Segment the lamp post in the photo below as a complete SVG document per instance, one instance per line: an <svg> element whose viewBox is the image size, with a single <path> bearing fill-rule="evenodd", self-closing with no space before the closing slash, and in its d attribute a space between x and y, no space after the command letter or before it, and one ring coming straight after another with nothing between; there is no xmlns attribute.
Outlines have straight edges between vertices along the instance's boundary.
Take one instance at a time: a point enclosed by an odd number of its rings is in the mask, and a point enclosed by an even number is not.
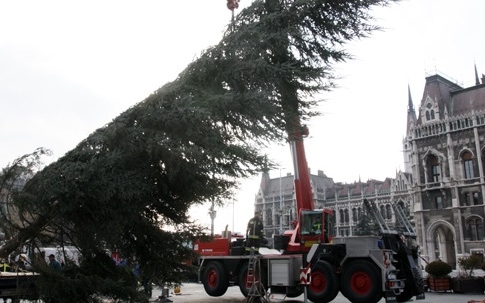
<svg viewBox="0 0 485 303"><path fill-rule="evenodd" d="M214 220L216 217L217 212L214 208L214 201L215 200L211 199L211 206L209 212L209 213L211 220L211 236L214 236Z"/></svg>
<svg viewBox="0 0 485 303"><path fill-rule="evenodd" d="M280 229L279 234L282 235L283 233L283 207L282 190L282 177L281 172L283 168L281 168L279 169L280 173L279 187L280 195Z"/></svg>

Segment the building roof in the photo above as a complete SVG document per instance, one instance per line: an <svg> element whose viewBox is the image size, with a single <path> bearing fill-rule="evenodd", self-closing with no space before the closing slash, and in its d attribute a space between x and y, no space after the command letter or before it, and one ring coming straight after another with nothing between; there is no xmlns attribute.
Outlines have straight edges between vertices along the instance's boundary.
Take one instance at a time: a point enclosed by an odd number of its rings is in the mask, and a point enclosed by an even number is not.
<svg viewBox="0 0 485 303"><path fill-rule="evenodd" d="M426 82L421 102L421 106L425 106L425 102L430 98L435 102L437 102L439 111L439 120L444 120L449 118L458 117L467 114L479 111L485 111L485 83L479 84L466 88L465 88L447 79L443 75L436 74L426 78ZM418 124L424 124L423 117L420 113L418 120Z"/></svg>
<svg viewBox="0 0 485 303"><path fill-rule="evenodd" d="M352 198L381 193L390 193L394 178L387 178L383 181L372 179L365 182L360 181L348 184L346 183L334 183L333 179L328 177L320 170L318 175L310 174L310 180L312 184L313 190L318 196L319 200L336 200ZM263 189L261 187L262 192L265 197L277 197L280 195L294 194L294 177L291 173L284 176L265 180L267 181L261 183L265 185ZM280 191L280 183L282 191Z"/></svg>

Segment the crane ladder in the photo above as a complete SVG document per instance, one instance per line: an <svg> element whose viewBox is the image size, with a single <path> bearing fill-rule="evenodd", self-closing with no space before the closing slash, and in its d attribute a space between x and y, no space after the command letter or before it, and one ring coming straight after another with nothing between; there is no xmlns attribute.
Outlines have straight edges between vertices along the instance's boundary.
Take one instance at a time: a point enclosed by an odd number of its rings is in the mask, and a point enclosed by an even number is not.
<svg viewBox="0 0 485 303"><path fill-rule="evenodd" d="M261 282L261 265L259 256L251 254L251 256L249 260L248 265L247 279L246 286L249 290L246 301L247 303L258 302L264 303L270 301L267 297L265 288Z"/></svg>
<svg viewBox="0 0 485 303"><path fill-rule="evenodd" d="M368 213L372 215L381 229L381 233L386 234L397 234L397 231L389 227L385 221L385 220L375 204L374 201L370 201L366 199L364 199L363 203Z"/></svg>
<svg viewBox="0 0 485 303"><path fill-rule="evenodd" d="M407 218L402 207L398 204L392 204L393 208L396 215L397 221L402 225L403 225L406 230L406 232L404 232L404 235L410 237L416 237L416 233L413 227L410 222Z"/></svg>

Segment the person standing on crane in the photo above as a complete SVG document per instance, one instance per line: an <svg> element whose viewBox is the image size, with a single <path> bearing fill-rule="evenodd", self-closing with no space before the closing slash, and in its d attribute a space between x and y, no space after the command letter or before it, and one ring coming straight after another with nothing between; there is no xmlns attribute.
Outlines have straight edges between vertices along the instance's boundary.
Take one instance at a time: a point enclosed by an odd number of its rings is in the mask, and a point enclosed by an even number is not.
<svg viewBox="0 0 485 303"><path fill-rule="evenodd" d="M259 251L259 248L262 242L265 243L263 224L261 218L261 212L255 209L254 217L249 220L246 232L246 251L249 252L253 247L255 251Z"/></svg>

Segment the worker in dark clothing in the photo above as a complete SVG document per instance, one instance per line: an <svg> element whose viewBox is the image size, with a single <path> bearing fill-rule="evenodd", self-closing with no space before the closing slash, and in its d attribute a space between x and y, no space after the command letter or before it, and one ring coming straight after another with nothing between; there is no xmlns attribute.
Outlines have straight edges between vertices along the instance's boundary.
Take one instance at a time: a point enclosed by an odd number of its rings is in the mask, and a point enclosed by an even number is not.
<svg viewBox="0 0 485 303"><path fill-rule="evenodd" d="M246 251L249 252L253 247L255 251L259 251L259 247L261 246L261 243L265 243L263 224L261 218L261 212L255 210L254 217L249 220L246 233Z"/></svg>

